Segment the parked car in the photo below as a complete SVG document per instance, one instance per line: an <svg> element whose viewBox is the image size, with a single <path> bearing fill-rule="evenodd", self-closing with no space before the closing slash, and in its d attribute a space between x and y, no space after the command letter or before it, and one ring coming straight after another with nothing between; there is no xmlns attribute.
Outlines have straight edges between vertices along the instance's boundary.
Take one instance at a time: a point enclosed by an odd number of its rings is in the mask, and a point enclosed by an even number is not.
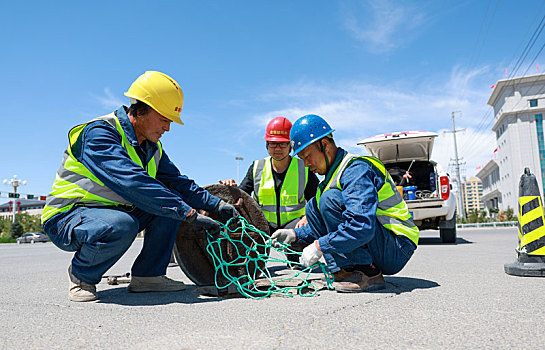
<svg viewBox="0 0 545 350"><path fill-rule="evenodd" d="M379 158L385 165L396 185L403 186L404 197L414 222L421 230L428 229L438 229L443 243L454 243L456 239L456 203L453 193L449 174L436 162L430 159L432 151L434 140L438 135L432 132L416 131L403 131L378 135L362 140L357 144L365 146L372 156ZM403 180L403 175L409 170L410 178Z"/></svg>
<svg viewBox="0 0 545 350"><path fill-rule="evenodd" d="M28 233L16 239L17 244L25 243L29 243L33 244L36 242L44 242L44 243L48 241L48 239L47 235L40 233Z"/></svg>

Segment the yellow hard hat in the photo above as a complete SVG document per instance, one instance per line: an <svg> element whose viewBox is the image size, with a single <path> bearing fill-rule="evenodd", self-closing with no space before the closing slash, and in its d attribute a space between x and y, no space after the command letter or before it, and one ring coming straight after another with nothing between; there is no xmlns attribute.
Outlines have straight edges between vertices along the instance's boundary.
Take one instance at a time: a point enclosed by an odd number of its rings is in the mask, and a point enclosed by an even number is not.
<svg viewBox="0 0 545 350"><path fill-rule="evenodd" d="M129 89L124 95L128 97L145 103L151 107L161 115L179 124L184 125L180 118L180 114L184 100L183 93L180 87L176 81L167 75L163 73L155 71L147 71L138 77L132 84Z"/></svg>

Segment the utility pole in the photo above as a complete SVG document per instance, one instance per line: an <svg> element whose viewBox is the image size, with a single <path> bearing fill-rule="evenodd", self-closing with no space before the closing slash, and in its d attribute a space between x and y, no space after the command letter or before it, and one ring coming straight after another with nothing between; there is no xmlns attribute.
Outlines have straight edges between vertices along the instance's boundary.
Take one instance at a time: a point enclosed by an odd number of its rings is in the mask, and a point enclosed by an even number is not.
<svg viewBox="0 0 545 350"><path fill-rule="evenodd" d="M464 207L463 194L463 188L461 180L460 171L461 158L459 158L458 153L457 147L456 132L460 132L466 129L462 129L456 130L455 125L455 113L461 113L461 111L454 111L451 113L452 125L452 131L445 131L448 132L452 132L453 134L454 143L455 157L454 161L456 171L458 190L458 198L459 208L461 212L461 215L464 220L466 219L466 215Z"/></svg>
<svg viewBox="0 0 545 350"><path fill-rule="evenodd" d="M17 188L21 185L26 185L27 181L25 180L23 181L19 179L17 179L18 175L14 175L12 176L14 177L9 180L5 179L3 181L4 184L8 184L12 186L14 191L13 196L12 215L13 213L12 219L14 224L15 222L17 206L17 200L19 196L17 194ZM11 195L10 193L10 197L12 197Z"/></svg>
<svg viewBox="0 0 545 350"><path fill-rule="evenodd" d="M237 162L237 186L239 183L239 169L240 161L243 160L243 157L240 157L236 156L235 159Z"/></svg>

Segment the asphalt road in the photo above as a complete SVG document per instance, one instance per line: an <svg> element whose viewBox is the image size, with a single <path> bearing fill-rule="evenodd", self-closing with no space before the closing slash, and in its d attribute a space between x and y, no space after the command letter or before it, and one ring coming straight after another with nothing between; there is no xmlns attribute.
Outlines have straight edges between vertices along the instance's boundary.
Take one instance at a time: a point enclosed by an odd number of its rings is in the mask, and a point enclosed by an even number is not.
<svg viewBox="0 0 545 350"><path fill-rule="evenodd" d="M77 349L81 348L112 349L123 348L146 349L237 349L346 348L457 349L480 348L498 349L517 348L541 348L545 342L545 333L542 329L545 319L544 278L514 277L504 273L503 264L513 261L517 239L516 228L489 229L459 230L457 244L440 244L435 231L423 232L421 243L408 265L398 275L386 277L387 289L375 293L345 294L324 290L314 297L275 297L259 300L237 298L225 299L199 296L193 292L196 288L183 274L179 267L168 268L170 278L185 280L189 287L185 292L132 294L126 292L126 285L111 286L104 283L98 285L100 302L76 303L68 301L68 284L67 269L72 255L58 249L50 243L28 245L0 244L0 349ZM126 255L109 272L123 274L128 271L143 242L138 239Z"/></svg>

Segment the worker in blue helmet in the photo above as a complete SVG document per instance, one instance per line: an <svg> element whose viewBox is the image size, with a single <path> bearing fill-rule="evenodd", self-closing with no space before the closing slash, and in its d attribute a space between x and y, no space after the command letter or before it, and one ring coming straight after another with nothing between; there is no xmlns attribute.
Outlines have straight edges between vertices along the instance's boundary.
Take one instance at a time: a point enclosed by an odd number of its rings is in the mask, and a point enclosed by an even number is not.
<svg viewBox="0 0 545 350"><path fill-rule="evenodd" d="M312 172L325 176L323 181L319 184L316 196L308 202L305 209L308 221L308 225L294 229L281 229L274 232L271 237L273 244L279 246L299 241L310 243L303 251L300 262L306 266L312 266L323 256L328 268L335 276L334 288L339 292L360 292L380 289L385 286L384 274L388 275L397 273L404 267L417 247L419 232L410 215L407 206L381 161L376 158L352 155L335 144L333 137L333 130L324 119L316 115L307 115L297 120L293 125L290 134L294 155L298 155Z"/></svg>

